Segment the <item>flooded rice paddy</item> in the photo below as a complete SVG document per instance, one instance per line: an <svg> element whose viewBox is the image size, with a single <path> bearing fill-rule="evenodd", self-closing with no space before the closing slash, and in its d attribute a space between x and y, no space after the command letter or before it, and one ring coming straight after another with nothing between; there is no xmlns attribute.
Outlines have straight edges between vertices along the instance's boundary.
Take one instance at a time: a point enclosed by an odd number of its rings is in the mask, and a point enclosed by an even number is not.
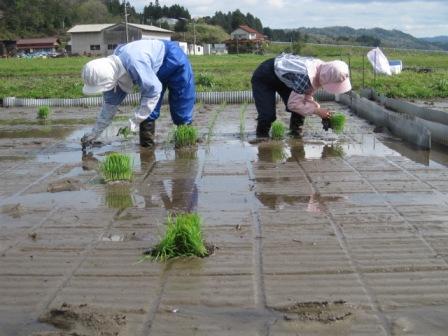
<svg viewBox="0 0 448 336"><path fill-rule="evenodd" d="M103 145L82 153L79 140L95 118L96 109L56 109L48 123L38 123L35 109L1 109L0 129L0 335L373 335L445 335L448 328L448 154L444 148L423 151L415 149L351 114L347 108L335 103L324 103L327 108L347 114L346 132L339 135L322 131L319 119L307 118L302 139L287 138L283 141L255 142L255 107L248 104L243 130L240 126L241 106L201 106L196 113L195 123L203 139L196 147L176 150L169 140L171 125L167 109L156 123L157 145L154 149L141 149L137 143L138 135L126 141L115 134L125 121L116 121L100 139ZM196 210L203 218L205 239L215 245L215 252L211 257L173 260L167 263L141 262L142 253L156 244L163 233L167 214ZM98 164L110 151L121 151L133 155L135 177L131 183L104 184L98 172ZM209 125L219 109L215 127L210 131ZM288 113L279 112L280 118L288 124ZM121 112L121 120L132 111L130 107Z"/></svg>

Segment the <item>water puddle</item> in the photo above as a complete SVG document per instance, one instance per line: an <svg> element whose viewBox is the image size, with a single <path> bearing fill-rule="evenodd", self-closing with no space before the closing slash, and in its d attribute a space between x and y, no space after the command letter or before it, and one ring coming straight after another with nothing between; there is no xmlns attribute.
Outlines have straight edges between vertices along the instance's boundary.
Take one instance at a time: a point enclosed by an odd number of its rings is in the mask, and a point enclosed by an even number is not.
<svg viewBox="0 0 448 336"><path fill-rule="evenodd" d="M348 201L354 204L361 205L383 205L388 202L394 205L446 205L446 196L442 194L430 192L413 192L405 193L398 192L394 193L378 193L374 194L370 193L354 193L348 196Z"/></svg>
<svg viewBox="0 0 448 336"><path fill-rule="evenodd" d="M273 209L279 210L283 209L287 206L292 206L302 204L307 204L306 211L313 213L317 213L324 212L326 207L325 204L333 202L339 202L347 199L347 197L339 196L322 196L318 193L315 193L309 196L298 196L284 195L264 193L260 193L256 192L255 195L257 200L264 206L268 208Z"/></svg>
<svg viewBox="0 0 448 336"><path fill-rule="evenodd" d="M39 193L22 195L7 197L0 200L0 204L22 204L27 206L25 207L35 207L46 206L47 208L58 207L66 207L76 209L94 209L100 207L102 204L101 196L95 191L91 190L80 190L78 191L65 191L54 193L46 192L48 193Z"/></svg>
<svg viewBox="0 0 448 336"><path fill-rule="evenodd" d="M112 184L107 184L106 186L105 203L108 208L117 209L121 210L124 209L129 208L134 206L134 200L131 189L131 185L128 183L116 183Z"/></svg>
<svg viewBox="0 0 448 336"><path fill-rule="evenodd" d="M65 127L57 126L45 125L40 128L30 128L30 127L14 129L0 130L0 139L7 139L30 138L49 138L64 139L76 128L72 127Z"/></svg>

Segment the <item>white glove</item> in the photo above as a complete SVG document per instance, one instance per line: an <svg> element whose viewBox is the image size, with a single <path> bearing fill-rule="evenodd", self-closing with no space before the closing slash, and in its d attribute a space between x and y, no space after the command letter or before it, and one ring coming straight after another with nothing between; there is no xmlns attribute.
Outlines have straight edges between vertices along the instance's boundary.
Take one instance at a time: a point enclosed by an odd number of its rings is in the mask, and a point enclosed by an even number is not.
<svg viewBox="0 0 448 336"><path fill-rule="evenodd" d="M132 118L129 119L129 123L130 131L133 132L137 132L139 129L139 123L135 122Z"/></svg>
<svg viewBox="0 0 448 336"><path fill-rule="evenodd" d="M129 125L132 132L138 132L140 123L147 119L155 108L159 100L160 96L161 95L157 95L157 96L150 98L146 97L142 97L140 106L134 110L134 112L133 117L129 119Z"/></svg>

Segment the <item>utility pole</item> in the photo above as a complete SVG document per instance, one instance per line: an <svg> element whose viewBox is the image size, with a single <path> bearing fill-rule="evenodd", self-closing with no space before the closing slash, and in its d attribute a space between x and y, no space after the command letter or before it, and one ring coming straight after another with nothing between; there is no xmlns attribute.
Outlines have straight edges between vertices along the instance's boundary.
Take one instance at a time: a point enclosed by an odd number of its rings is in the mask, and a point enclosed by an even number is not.
<svg viewBox="0 0 448 336"><path fill-rule="evenodd" d="M123 1L124 6L124 10L125 24L126 43L130 42L129 41L128 26L128 22L127 5L126 0Z"/></svg>
<svg viewBox="0 0 448 336"><path fill-rule="evenodd" d="M196 36L195 21L196 20L192 19L193 23L193 38L194 44L193 42L194 50L194 55L196 55Z"/></svg>

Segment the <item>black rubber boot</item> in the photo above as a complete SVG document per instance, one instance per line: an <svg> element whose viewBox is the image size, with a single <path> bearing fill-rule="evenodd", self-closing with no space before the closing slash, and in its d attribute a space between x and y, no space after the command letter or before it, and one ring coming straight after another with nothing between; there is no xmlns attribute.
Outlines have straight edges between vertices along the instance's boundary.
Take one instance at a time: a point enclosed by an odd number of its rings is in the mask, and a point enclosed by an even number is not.
<svg viewBox="0 0 448 336"><path fill-rule="evenodd" d="M290 121L290 125L289 127L290 131L290 135L295 136L301 136L302 134L302 128L304 121L304 117L296 113L291 113Z"/></svg>
<svg viewBox="0 0 448 336"><path fill-rule="evenodd" d="M140 145L143 147L150 147L154 146L155 128L155 121L150 120L146 120L141 123L140 124L139 137L140 135Z"/></svg>
<svg viewBox="0 0 448 336"><path fill-rule="evenodd" d="M258 121L256 130L256 134L257 138L269 138L269 133L271 125L271 123L264 122Z"/></svg>

